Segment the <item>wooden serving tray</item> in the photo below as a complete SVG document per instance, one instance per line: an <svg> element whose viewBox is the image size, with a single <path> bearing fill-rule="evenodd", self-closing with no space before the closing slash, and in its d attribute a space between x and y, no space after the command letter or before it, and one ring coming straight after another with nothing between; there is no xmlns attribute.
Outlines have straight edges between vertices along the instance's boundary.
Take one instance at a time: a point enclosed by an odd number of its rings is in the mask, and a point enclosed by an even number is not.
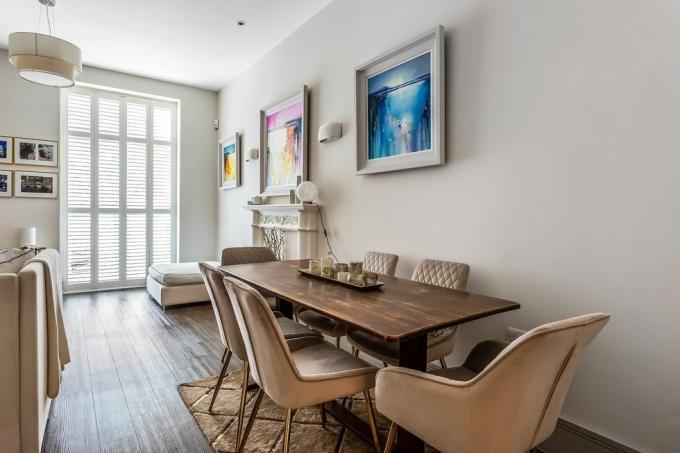
<svg viewBox="0 0 680 453"><path fill-rule="evenodd" d="M357 290L362 291L368 291L380 289L385 283L379 281L375 284L371 285L366 285L362 286L349 282L344 282L328 277L319 274L315 274L311 272L307 269L298 269L298 272L305 276L329 282Z"/></svg>

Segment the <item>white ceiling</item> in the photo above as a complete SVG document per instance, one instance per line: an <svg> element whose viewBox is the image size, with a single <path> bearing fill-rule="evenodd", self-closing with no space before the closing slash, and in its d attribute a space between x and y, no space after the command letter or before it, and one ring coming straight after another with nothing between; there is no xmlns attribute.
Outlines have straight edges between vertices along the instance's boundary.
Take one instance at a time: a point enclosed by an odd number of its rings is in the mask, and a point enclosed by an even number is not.
<svg viewBox="0 0 680 453"><path fill-rule="evenodd" d="M73 0L58 0L54 11L57 36L72 42L82 48L84 64L215 90L222 87L333 0ZM37 31L39 11L42 11L41 32L48 33L45 14L37 0L0 0L0 47L7 48L8 34L15 31ZM248 23L243 28L236 25L240 18Z"/></svg>

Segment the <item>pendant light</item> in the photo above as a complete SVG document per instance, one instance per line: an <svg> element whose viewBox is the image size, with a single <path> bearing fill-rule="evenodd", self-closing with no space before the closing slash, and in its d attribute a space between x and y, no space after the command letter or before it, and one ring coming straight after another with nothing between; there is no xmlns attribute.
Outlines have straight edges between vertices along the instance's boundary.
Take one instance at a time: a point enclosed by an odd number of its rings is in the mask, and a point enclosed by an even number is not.
<svg viewBox="0 0 680 453"><path fill-rule="evenodd" d="M52 36L52 21L50 17L50 8L55 6L57 0L38 0L40 4L45 5L49 31L49 35L29 32L16 32L9 35L9 62L16 66L18 75L24 79L38 84L60 88L73 86L75 78L82 73L81 49L69 42Z"/></svg>

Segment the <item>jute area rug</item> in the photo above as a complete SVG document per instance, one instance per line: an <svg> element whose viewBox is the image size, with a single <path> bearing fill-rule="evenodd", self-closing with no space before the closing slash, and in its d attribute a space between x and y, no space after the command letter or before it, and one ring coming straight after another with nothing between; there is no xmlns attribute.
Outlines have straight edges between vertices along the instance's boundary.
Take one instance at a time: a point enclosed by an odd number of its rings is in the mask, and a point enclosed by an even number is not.
<svg viewBox="0 0 680 453"><path fill-rule="evenodd" d="M185 383L178 386L178 391L210 444L219 453L231 453L236 451L235 441L242 371L231 372L224 380L211 413L208 409L217 377ZM327 453L339 452L348 453L371 452L375 450L347 430L343 430L334 418L328 414L326 428L322 428L319 406L298 410L294 417L291 435L291 453ZM285 410L279 409L265 394L244 450L248 452L278 452L282 449L285 418ZM357 395L352 405L352 412L367 421L366 405L361 395ZM376 412L378 429L386 435L391 422ZM245 425L250 414L256 392L251 390L247 396Z"/></svg>

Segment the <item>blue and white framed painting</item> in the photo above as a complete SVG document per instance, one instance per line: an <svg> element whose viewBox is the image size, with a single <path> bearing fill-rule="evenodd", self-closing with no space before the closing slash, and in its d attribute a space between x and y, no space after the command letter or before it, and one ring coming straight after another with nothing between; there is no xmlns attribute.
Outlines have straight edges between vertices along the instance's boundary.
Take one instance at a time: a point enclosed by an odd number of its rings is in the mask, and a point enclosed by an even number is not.
<svg viewBox="0 0 680 453"><path fill-rule="evenodd" d="M356 98L358 133L356 174L365 174L406 169L444 164L444 28L440 26L414 40L367 63L356 69Z"/></svg>

